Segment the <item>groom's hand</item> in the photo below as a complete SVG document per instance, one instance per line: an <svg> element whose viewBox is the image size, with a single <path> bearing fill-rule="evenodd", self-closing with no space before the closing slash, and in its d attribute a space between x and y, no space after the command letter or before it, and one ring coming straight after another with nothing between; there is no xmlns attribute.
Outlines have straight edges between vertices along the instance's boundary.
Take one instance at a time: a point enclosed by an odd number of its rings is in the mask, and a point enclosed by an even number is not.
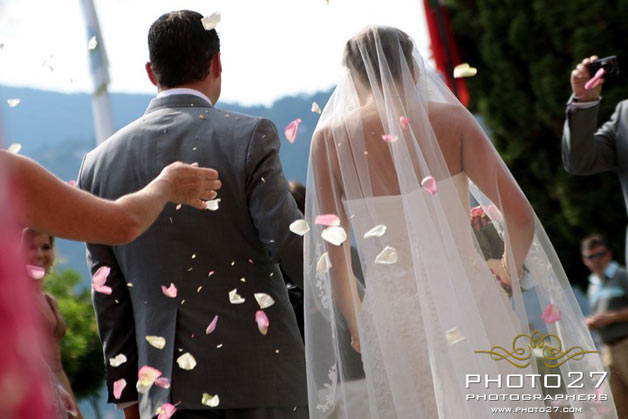
<svg viewBox="0 0 628 419"><path fill-rule="evenodd" d="M127 419L140 419L139 408L139 404L135 404L133 405L125 408L124 411L124 418Z"/></svg>

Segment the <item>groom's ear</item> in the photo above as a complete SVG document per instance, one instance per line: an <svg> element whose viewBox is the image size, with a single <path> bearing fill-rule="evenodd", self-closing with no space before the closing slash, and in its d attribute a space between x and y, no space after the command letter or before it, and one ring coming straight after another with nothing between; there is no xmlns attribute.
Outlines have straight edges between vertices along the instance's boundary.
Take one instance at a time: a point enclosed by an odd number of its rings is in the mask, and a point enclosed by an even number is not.
<svg viewBox="0 0 628 419"><path fill-rule="evenodd" d="M148 77L153 85L159 87L157 83L157 81L152 69L151 63L149 62L148 61L145 65L145 67Z"/></svg>
<svg viewBox="0 0 628 419"><path fill-rule="evenodd" d="M210 68L211 75L216 78L217 78L221 77L222 69L221 61L219 52L218 52L214 54L214 56L211 61Z"/></svg>

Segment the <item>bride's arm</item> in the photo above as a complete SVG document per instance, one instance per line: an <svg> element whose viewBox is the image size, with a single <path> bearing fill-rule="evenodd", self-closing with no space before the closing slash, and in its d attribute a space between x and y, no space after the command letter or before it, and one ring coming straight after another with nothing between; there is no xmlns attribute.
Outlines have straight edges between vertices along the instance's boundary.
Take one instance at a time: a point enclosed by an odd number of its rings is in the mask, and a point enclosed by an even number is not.
<svg viewBox="0 0 628 419"><path fill-rule="evenodd" d="M462 169L478 187L502 212L505 222L505 248L503 260L508 273L515 271L520 274L534 235L535 224L533 210L523 193L512 176L501 158L471 114L465 110L461 110L457 115L460 120L458 125L461 133Z"/></svg>
<svg viewBox="0 0 628 419"><path fill-rule="evenodd" d="M320 130L315 133L312 143L312 172L315 179L316 195L320 214L336 214L340 220L340 226L345 229L348 238L350 236L351 226L342 204L342 191L336 179L341 175L335 150L325 140L325 131ZM338 246L325 242L332 267L329 271L333 294L333 299L340 310L348 326L354 342L354 348L359 349L359 337L357 323L357 313L359 312L361 303L357 288L357 282L353 272L351 261L351 251L349 238L342 245Z"/></svg>

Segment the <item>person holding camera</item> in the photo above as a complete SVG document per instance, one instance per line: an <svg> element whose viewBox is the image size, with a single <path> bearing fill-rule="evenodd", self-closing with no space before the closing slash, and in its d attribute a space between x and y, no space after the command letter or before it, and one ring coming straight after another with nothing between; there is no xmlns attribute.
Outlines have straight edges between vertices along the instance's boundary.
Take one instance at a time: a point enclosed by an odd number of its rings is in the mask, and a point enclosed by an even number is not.
<svg viewBox="0 0 628 419"><path fill-rule="evenodd" d="M619 102L611 118L598 129L598 114L600 106L602 86L604 82L603 76L592 83L587 83L600 68L605 68L607 77L619 71L615 56L599 60L597 56L592 56L583 60L571 73L571 84L573 93L567 104L566 120L564 125L562 143L562 155L564 167L567 172L577 175L585 175L594 174L606 171L616 171L619 176L626 205L628 209L628 100Z"/></svg>

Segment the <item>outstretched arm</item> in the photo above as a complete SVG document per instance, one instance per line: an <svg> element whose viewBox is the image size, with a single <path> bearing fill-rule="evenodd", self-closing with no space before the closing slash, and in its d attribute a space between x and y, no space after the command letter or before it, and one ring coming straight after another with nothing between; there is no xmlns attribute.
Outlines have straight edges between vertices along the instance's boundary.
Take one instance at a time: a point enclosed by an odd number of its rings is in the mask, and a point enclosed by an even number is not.
<svg viewBox="0 0 628 419"><path fill-rule="evenodd" d="M533 239L535 227L534 214L532 208L504 163L472 115L467 110L461 110L456 116L459 120L458 126L462 137L462 169L478 187L502 212L505 222L505 250L503 260L509 273L521 273L523 264Z"/></svg>
<svg viewBox="0 0 628 419"><path fill-rule="evenodd" d="M190 205L200 209L205 207L204 200L213 199L221 185L216 171L212 169L200 168L178 162L172 164L163 169L159 176L140 191L124 196L114 201L101 199L71 186L63 182L32 160L0 150L0 167L7 167L11 178L15 180L18 187L21 221L32 228L57 236L74 240L96 243L111 244L122 244L130 242L144 232L156 219L168 201Z"/></svg>

